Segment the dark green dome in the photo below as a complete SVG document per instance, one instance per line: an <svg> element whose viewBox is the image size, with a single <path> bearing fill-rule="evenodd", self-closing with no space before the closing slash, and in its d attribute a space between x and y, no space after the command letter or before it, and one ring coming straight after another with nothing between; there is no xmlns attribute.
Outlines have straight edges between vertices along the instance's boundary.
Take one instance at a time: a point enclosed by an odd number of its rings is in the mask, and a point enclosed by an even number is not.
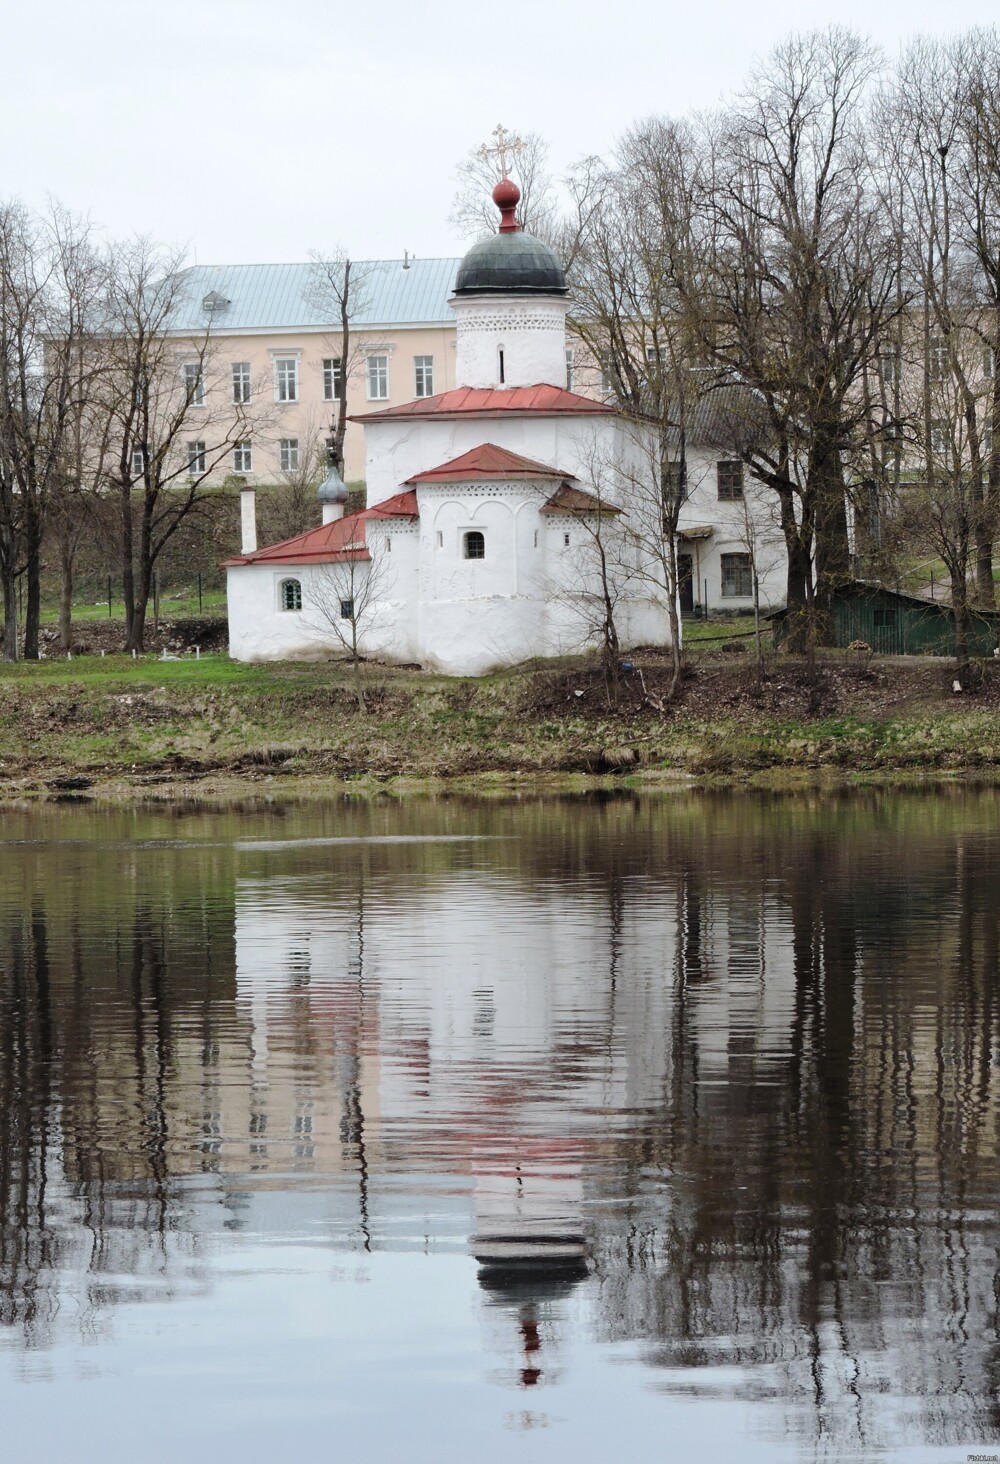
<svg viewBox="0 0 1000 1464"><path fill-rule="evenodd" d="M489 293L564 294L567 289L564 272L554 252L538 238L519 230L515 232L501 232L479 242L470 249L462 261L457 272L455 290L456 296L470 296Z"/></svg>

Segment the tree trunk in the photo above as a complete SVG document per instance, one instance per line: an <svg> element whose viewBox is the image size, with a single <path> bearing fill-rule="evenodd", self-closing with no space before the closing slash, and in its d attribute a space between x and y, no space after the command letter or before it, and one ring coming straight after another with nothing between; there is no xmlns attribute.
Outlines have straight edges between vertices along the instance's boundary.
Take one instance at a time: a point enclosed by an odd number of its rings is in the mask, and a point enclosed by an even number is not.
<svg viewBox="0 0 1000 1464"><path fill-rule="evenodd" d="M24 657L28 660L39 660L40 605L41 600L40 583L41 557L41 521L37 506L33 501L26 504L25 523L26 589L24 644Z"/></svg>
<svg viewBox="0 0 1000 1464"><path fill-rule="evenodd" d="M61 649L68 652L72 646L72 606L73 584L73 566L72 559L64 554L61 566L59 614L59 641Z"/></svg>
<svg viewBox="0 0 1000 1464"><path fill-rule="evenodd" d="M18 659L18 624L17 581L12 553L4 556L0 573L2 584L4 619L3 650L3 659L12 663Z"/></svg>
<svg viewBox="0 0 1000 1464"><path fill-rule="evenodd" d="M138 583L133 582L133 610L125 647L127 651L143 652L144 646L145 625L153 582L152 518L153 502L148 495L144 498L139 540L138 573Z"/></svg>
<svg viewBox="0 0 1000 1464"><path fill-rule="evenodd" d="M130 487L124 485L120 492L122 594L125 618L125 650L132 649L135 612L134 545L133 538L132 501ZM140 645L142 631L140 627Z"/></svg>
<svg viewBox="0 0 1000 1464"><path fill-rule="evenodd" d="M815 504L816 581L815 588L816 622L813 634L818 644L831 645L834 638L834 598L836 590L849 580L851 571L844 480L840 455L834 442L825 434L819 436L814 446L810 464L809 485Z"/></svg>
<svg viewBox="0 0 1000 1464"><path fill-rule="evenodd" d="M810 602L811 584L811 561L805 529L796 520L794 510L794 497L790 488L779 489L780 517L786 546L787 562L786 594L787 620L786 647L792 653L803 653L813 636L812 618Z"/></svg>
<svg viewBox="0 0 1000 1464"><path fill-rule="evenodd" d="M968 650L968 622L967 580L964 573L952 567L951 584L955 631L955 656L959 681L964 685L964 676L968 668L969 655Z"/></svg>

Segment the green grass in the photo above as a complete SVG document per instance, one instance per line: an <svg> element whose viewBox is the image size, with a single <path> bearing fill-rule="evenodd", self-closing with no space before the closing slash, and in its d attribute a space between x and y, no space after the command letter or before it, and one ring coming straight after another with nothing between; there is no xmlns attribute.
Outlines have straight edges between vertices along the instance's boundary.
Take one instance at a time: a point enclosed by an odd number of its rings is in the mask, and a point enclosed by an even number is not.
<svg viewBox="0 0 1000 1464"><path fill-rule="evenodd" d="M162 595L160 602L160 613L162 618L171 619L202 615L211 616L225 614L226 596L224 590L212 591L204 590L202 598L202 606L199 610L197 593ZM124 622L124 603L113 598L110 616L106 599L102 601L84 601L74 602L72 614L74 622ZM42 608L41 621L44 626L58 623L58 606L51 603L45 603ZM152 622L153 605L151 599L146 620Z"/></svg>
<svg viewBox="0 0 1000 1464"><path fill-rule="evenodd" d="M707 643L714 643L718 644L727 639L752 634L754 627L753 615L703 619L699 618L685 619L683 623L682 640L686 647ZM770 640L770 627L767 622L762 622L762 635Z"/></svg>

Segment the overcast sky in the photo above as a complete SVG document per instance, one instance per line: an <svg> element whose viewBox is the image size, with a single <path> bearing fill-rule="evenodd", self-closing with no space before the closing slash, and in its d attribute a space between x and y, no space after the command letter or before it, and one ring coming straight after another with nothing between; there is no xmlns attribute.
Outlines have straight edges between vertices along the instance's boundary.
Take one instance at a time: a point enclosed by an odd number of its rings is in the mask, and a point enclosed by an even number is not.
<svg viewBox="0 0 1000 1464"><path fill-rule="evenodd" d="M666 2L662 0L505 0L494 4L459 0L173 0L8 0L3 9L3 84L0 88L0 193L41 208L50 195L117 234L141 233L185 248L202 263L302 260L310 250L345 246L356 258L460 254L464 246L447 224L458 160L498 123L548 137L555 171L579 156L608 151L620 131L637 117L712 105L749 75L757 57L793 28L837 20L870 34L891 53L917 31L942 34L995 20L996 0L881 0L842 0L811 12L797 0Z"/></svg>

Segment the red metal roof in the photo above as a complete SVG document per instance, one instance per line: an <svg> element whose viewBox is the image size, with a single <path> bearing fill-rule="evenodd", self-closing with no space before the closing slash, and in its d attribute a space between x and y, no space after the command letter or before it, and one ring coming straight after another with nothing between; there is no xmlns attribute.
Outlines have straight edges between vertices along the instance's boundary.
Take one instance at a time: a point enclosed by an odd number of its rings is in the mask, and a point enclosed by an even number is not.
<svg viewBox="0 0 1000 1464"><path fill-rule="evenodd" d="M366 521L377 518L414 518L418 517L417 496L413 489L400 493L363 512L347 516L287 540L258 550L251 554L236 556L224 562L224 566L257 563L288 563L336 562L371 559L366 544Z"/></svg>
<svg viewBox="0 0 1000 1464"><path fill-rule="evenodd" d="M508 481L513 479L536 478L562 479L573 476L562 471L489 443L485 443L436 468L417 473L405 481L412 484L429 483L446 483L475 480L497 480Z"/></svg>
<svg viewBox="0 0 1000 1464"><path fill-rule="evenodd" d="M352 416L351 420L365 422L401 418L428 418L442 416L504 417L510 414L569 415L616 415L618 410L615 406L597 401L549 384L504 388L483 388L461 387L431 397L417 399L401 405L362 415Z"/></svg>
<svg viewBox="0 0 1000 1464"><path fill-rule="evenodd" d="M540 512L549 514L566 513L587 513L620 514L620 508L586 491L573 487L567 483L563 483L541 508Z"/></svg>

